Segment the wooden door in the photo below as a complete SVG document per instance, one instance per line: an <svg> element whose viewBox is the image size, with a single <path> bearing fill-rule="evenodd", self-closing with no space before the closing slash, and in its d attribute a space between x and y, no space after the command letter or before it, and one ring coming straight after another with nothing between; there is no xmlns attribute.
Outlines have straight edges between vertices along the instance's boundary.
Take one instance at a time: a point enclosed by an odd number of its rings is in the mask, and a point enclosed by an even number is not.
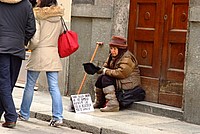
<svg viewBox="0 0 200 134"><path fill-rule="evenodd" d="M179 107L183 106L182 105L183 83L184 75L183 71L184 65L185 46L187 27L188 1L190 0L131 0L130 9L130 14L129 27L128 38L129 50L133 52L136 56L138 60L141 72L142 80L142 84L145 89L147 94L146 99L148 101Z"/></svg>

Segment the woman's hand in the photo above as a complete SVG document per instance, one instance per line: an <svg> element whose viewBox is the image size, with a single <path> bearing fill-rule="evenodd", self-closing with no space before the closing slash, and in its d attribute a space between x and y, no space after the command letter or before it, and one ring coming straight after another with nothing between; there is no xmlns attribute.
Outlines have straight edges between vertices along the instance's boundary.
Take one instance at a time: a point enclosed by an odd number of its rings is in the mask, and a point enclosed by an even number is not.
<svg viewBox="0 0 200 134"><path fill-rule="evenodd" d="M107 70L109 69L104 67L103 66L103 70L102 74L105 75L106 71Z"/></svg>

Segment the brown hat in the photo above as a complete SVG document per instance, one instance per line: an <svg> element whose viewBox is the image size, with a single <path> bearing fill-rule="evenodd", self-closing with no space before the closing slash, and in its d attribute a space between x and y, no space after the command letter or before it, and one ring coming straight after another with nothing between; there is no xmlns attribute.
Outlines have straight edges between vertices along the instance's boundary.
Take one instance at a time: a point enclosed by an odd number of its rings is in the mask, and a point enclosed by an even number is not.
<svg viewBox="0 0 200 134"><path fill-rule="evenodd" d="M128 41L124 38L120 36L112 36L111 41L109 44L110 48L112 45L112 47L116 47L122 49L127 49L127 45L128 46L126 42Z"/></svg>

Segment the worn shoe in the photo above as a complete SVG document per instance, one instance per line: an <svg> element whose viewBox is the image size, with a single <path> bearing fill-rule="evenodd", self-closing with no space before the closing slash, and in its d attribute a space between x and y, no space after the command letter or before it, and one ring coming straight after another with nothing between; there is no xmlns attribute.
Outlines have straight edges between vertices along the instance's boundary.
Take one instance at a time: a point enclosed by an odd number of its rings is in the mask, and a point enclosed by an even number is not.
<svg viewBox="0 0 200 134"><path fill-rule="evenodd" d="M103 112L118 112L119 110L119 106L113 106L115 107L109 106L107 106L103 108L100 108L100 111Z"/></svg>
<svg viewBox="0 0 200 134"><path fill-rule="evenodd" d="M2 125L2 127L13 128L16 126L16 122L4 122Z"/></svg>
<svg viewBox="0 0 200 134"><path fill-rule="evenodd" d="M53 118L50 122L49 126L57 127L62 125L63 124L63 120L53 120Z"/></svg>

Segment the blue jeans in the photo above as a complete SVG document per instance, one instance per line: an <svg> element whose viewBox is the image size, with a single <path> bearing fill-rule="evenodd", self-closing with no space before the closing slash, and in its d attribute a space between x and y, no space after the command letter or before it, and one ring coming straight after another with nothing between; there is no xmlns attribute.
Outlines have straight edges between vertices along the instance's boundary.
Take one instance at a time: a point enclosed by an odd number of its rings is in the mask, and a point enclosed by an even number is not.
<svg viewBox="0 0 200 134"><path fill-rule="evenodd" d="M17 115L13 99L12 94L13 89L17 80L21 65L22 61L22 59L16 56L15 56L8 54L0 54L0 119L2 115L5 111L4 117L6 122L16 122L17 120Z"/></svg>
<svg viewBox="0 0 200 134"><path fill-rule="evenodd" d="M53 119L56 120L62 120L63 118L62 113L63 115L63 110L62 99L58 85L58 72L46 72L49 87L49 91L52 99L52 111ZM24 91L23 95L22 104L21 102L20 112L21 116L27 120L29 119L30 115L30 107L32 102L34 91L34 87L37 79L40 73L41 72L36 71L32 71L28 70L27 73L27 80Z"/></svg>

